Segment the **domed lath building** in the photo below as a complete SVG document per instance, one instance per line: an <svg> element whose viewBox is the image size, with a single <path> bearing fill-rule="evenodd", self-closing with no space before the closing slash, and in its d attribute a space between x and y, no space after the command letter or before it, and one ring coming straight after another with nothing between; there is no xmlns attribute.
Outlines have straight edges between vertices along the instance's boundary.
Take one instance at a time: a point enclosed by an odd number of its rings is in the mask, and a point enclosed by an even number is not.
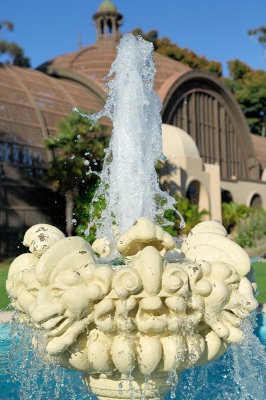
<svg viewBox="0 0 266 400"><path fill-rule="evenodd" d="M120 29L123 17L112 1L104 0L93 17L96 30L96 42L77 51L59 56L45 62L35 70L20 68L0 63L0 256L15 254L20 246L23 233L29 226L41 222L51 223L62 227L64 216L64 201L54 193L48 183L42 179L44 171L48 166L53 154L45 149L43 142L43 136L54 135L56 122L68 115L73 107L79 107L88 111L99 111L103 106L107 96L102 87L103 78L107 75L116 56L116 48L121 36ZM250 134L246 121L238 104L231 92L217 77L206 71L192 69L174 60L154 52L156 75L154 88L162 100L163 139L164 153L168 158L161 172L161 185L172 194L179 193L210 212L210 218L221 219L221 193L224 200L232 200L257 207L266 205L266 139ZM111 131L111 122L107 119L102 122L109 125Z"/></svg>

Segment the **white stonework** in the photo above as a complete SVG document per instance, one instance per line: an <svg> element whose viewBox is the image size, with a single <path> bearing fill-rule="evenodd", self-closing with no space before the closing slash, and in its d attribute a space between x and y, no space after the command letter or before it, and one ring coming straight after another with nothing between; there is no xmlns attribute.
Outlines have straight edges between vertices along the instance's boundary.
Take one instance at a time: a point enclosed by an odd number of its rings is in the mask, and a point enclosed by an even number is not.
<svg viewBox="0 0 266 400"><path fill-rule="evenodd" d="M226 231L218 222L210 221L197 224L179 249L171 236L146 218L139 218L117 242L117 248L124 258L116 265L111 263L102 264L93 253L91 246L84 239L77 237L66 237L54 227L40 224L27 230L24 242L32 252L17 257L11 265L6 286L14 307L24 315L24 320L47 332L46 352L57 357L63 367L83 372L84 384L101 399L130 399L133 391L135 399L146 398L162 399L170 388L166 383L168 374L175 371L176 377L183 370L212 361L224 353L230 344L240 342L243 337L240 325L258 306L253 294L254 284L246 277L250 270L250 261L244 250L226 237ZM95 246L100 254L105 256L108 245L106 241Z"/></svg>

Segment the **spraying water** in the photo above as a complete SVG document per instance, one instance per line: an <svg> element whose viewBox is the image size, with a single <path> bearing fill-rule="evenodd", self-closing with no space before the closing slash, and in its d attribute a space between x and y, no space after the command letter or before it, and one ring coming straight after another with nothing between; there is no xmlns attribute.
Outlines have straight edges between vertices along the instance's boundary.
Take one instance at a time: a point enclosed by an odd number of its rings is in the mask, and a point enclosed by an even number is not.
<svg viewBox="0 0 266 400"><path fill-rule="evenodd" d="M103 169L100 176L101 183L94 197L94 202L100 196L105 195L106 203L106 209L102 211L101 220L91 222L87 232L95 222L97 227L97 237L105 237L113 243L117 236L122 234L139 218L144 216L155 222L157 217L162 217L166 209L172 208L176 201L165 192L160 191L155 165L162 156L161 119L160 113L161 107L161 102L158 95L153 91L153 86L155 74L155 67L152 54L153 50L153 45L142 38L129 33L124 35L118 47L118 54L107 77L116 76L105 85L109 88L109 95L105 107L99 113L87 117L95 121L105 115L113 121L113 131L109 148L106 152ZM184 221L180 215L181 226L184 226Z"/></svg>

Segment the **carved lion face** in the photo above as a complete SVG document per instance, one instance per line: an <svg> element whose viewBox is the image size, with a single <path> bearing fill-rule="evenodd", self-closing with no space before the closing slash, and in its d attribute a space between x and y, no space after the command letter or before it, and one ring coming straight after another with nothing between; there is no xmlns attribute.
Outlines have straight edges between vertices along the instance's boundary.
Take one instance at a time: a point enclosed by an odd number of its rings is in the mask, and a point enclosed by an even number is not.
<svg viewBox="0 0 266 400"><path fill-rule="evenodd" d="M49 330L49 336L58 336L65 332L68 327L75 321L82 319L89 313L90 305L90 299L87 295L87 288L85 280L77 270L66 270L54 275L47 285L39 287L39 290L35 289L34 293L32 293L34 299L28 309L30 315L34 322L44 329Z"/></svg>

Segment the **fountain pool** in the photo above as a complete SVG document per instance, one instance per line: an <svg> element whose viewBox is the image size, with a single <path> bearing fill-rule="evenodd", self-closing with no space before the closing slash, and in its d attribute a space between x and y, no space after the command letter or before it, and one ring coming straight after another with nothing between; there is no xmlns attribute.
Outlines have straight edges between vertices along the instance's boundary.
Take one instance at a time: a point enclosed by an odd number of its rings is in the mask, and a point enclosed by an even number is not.
<svg viewBox="0 0 266 400"><path fill-rule="evenodd" d="M266 376L265 371L265 361L262 355L264 351L263 344L266 345L266 335L260 337L262 344L260 344L257 338L249 332L252 342L250 352L255 351L254 368L254 372L245 371L248 375L248 382L244 383L242 380L241 370L235 368L235 359L239 366L242 362L244 353L244 363L243 370L245 369L247 361L245 358L246 350L250 342L250 338L247 338L247 344L242 344L237 347L238 351L231 349L218 359L210 364L189 370L184 372L175 390L175 399L178 400L211 400L215 399L242 400L250 399L255 400L264 400ZM17 356L16 362L8 366L9 362L8 351L11 346L15 346L14 342L10 335L12 327L8 324L0 324L0 335L1 339L0 348L0 386L1 400L18 400L25 399L40 400L47 399L50 392L50 398L64 400L96 400L97 397L88 392L81 381L81 375L77 372L60 369L57 370L57 377L53 373L43 385L43 390L41 394L34 392L32 385L27 386L26 381L32 379L31 374L26 372L32 361L32 353L26 354L26 358L22 359L25 355L24 353ZM40 382L43 378L44 369L41 367L33 378ZM24 370L18 381L16 376L20 364ZM170 400L170 392L165 399ZM259 314L257 318L262 318ZM57 392L55 386L58 385ZM260 355L256 354L258 351Z"/></svg>

